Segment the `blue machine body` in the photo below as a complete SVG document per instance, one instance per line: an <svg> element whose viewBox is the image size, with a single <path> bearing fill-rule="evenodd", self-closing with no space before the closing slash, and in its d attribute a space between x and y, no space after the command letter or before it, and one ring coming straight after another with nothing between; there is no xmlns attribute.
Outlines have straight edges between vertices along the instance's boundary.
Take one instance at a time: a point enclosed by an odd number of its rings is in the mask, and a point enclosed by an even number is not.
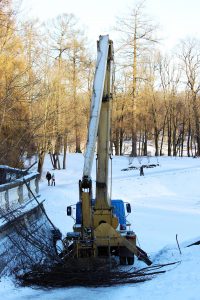
<svg viewBox="0 0 200 300"><path fill-rule="evenodd" d="M125 226L126 226L126 220L124 204L123 200L111 200L111 205L113 209L113 213L118 217L119 223L120 225ZM82 204L79 200L76 205L76 224L81 224L82 222ZM93 208L95 204L95 200L92 200L92 206Z"/></svg>

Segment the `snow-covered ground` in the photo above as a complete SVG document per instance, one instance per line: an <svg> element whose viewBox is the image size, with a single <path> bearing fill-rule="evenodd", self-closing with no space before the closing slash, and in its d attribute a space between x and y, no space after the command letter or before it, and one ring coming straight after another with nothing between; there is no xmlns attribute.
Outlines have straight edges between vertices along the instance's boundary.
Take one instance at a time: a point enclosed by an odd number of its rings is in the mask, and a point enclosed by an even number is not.
<svg viewBox="0 0 200 300"><path fill-rule="evenodd" d="M46 290L18 287L11 279L5 278L1 279L0 286L1 298L5 300L45 299L52 300L61 300L82 299L93 300L96 296L100 300L118 299L157 300L200 300L200 246L185 247L190 243L200 239L200 159L188 158L174 158L162 157L158 159L150 158L150 164L160 164L156 168L144 169L145 176L139 176L139 170L120 171L129 166L130 161L125 157L113 157L112 199L121 199L131 203L132 213L127 217L138 237L138 243L149 255L155 264L162 264L181 260L180 264L168 268L168 272L157 276L153 280L142 283L106 288L69 288ZM44 171L40 187L41 199L45 199L45 207L49 216L56 226L62 231L63 235L72 230L73 218L67 217L66 207L78 201L78 180L82 178L83 158L82 154L69 154L67 160L67 170L55 171L56 183L55 187L48 186L45 177L46 171L51 169L49 158L45 160ZM179 253L176 241L176 233L180 244L182 254ZM146 267L143 263L136 260L135 267ZM140 160L134 159L131 165L138 166ZM148 164L147 158L143 158L141 164ZM93 178L95 178L95 168L93 168Z"/></svg>

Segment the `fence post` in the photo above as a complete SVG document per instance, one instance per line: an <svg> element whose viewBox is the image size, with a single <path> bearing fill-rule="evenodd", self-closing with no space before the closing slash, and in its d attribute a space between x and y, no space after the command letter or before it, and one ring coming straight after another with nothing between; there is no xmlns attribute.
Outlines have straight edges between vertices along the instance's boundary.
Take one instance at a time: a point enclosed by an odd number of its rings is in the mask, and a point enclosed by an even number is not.
<svg viewBox="0 0 200 300"><path fill-rule="evenodd" d="M10 207L9 202L9 190L6 190L5 193L5 207L7 211L8 211Z"/></svg>
<svg viewBox="0 0 200 300"><path fill-rule="evenodd" d="M18 201L21 205L22 204L24 199L23 198L23 185L22 184L18 186L18 197L19 195Z"/></svg>

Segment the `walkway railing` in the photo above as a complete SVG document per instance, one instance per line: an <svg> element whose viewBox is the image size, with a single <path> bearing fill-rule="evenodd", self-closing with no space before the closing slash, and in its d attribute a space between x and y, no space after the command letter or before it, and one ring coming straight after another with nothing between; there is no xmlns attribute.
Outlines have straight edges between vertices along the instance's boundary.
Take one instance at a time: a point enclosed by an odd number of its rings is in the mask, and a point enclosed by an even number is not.
<svg viewBox="0 0 200 300"><path fill-rule="evenodd" d="M26 182L32 191L36 196L39 194L39 177L38 179L39 174L36 172L30 172L23 170L17 169L2 165L0 165L0 208L7 212L8 212L18 207L33 198L30 192L25 183Z"/></svg>

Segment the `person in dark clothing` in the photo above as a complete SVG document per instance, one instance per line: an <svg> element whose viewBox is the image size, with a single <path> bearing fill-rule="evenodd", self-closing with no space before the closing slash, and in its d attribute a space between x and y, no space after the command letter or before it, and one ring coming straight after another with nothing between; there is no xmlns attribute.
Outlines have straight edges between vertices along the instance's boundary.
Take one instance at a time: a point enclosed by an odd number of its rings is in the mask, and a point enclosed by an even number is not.
<svg viewBox="0 0 200 300"><path fill-rule="evenodd" d="M51 186L55 186L55 177L54 172L51 177Z"/></svg>
<svg viewBox="0 0 200 300"><path fill-rule="evenodd" d="M46 175L46 178L48 182L48 186L50 186L50 182L52 177L50 172L48 171Z"/></svg>
<svg viewBox="0 0 200 300"><path fill-rule="evenodd" d="M140 176L144 176L144 169L143 171L144 166L142 165L140 168Z"/></svg>

